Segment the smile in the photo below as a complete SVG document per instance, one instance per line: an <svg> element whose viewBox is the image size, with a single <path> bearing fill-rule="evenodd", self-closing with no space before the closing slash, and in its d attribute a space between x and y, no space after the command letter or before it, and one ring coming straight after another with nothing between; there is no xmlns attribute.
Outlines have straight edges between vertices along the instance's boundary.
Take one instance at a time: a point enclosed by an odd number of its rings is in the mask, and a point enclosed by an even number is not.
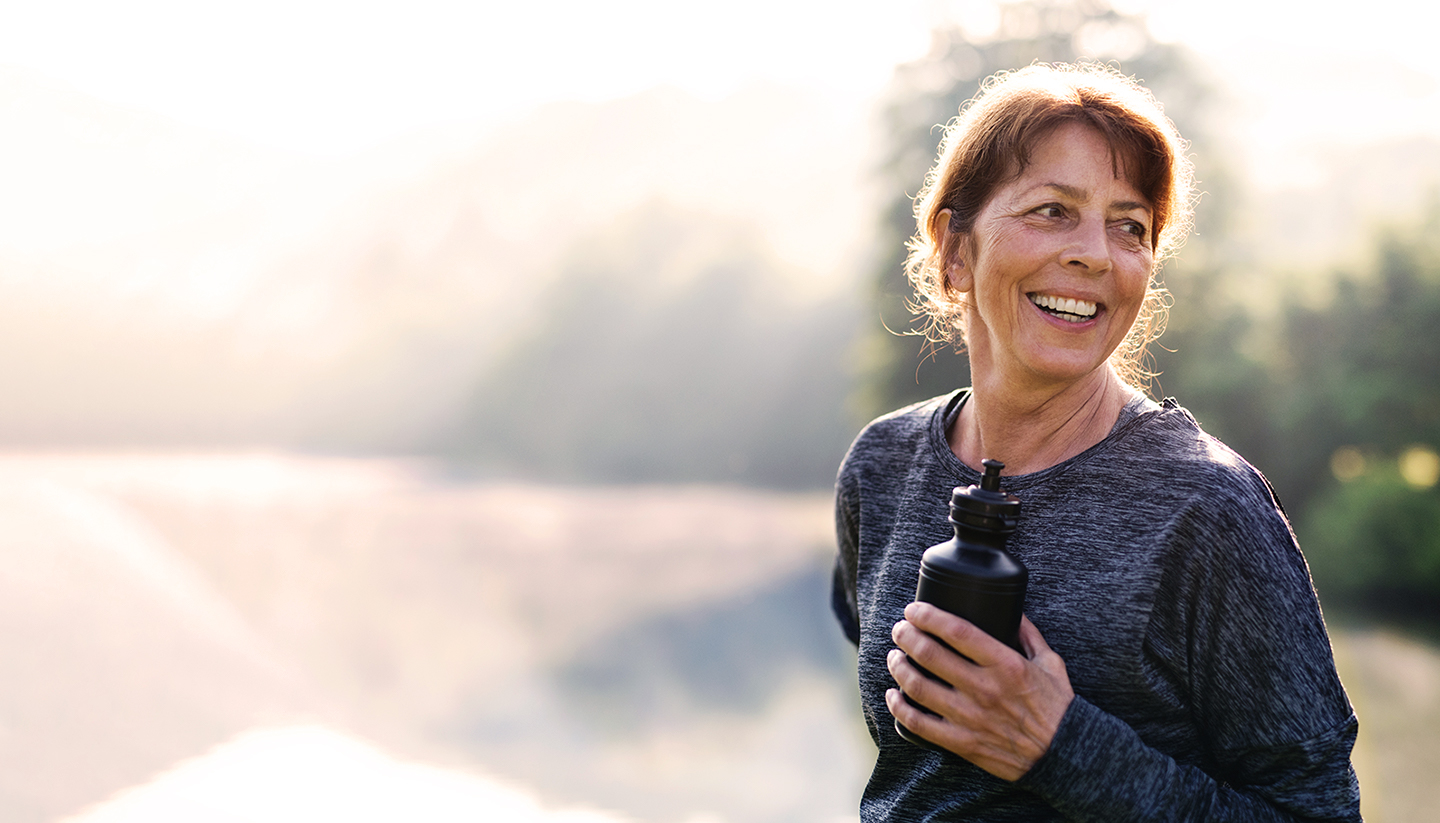
<svg viewBox="0 0 1440 823"><path fill-rule="evenodd" d="M1032 293L1027 295L1030 301L1039 308L1051 315L1068 322L1077 323L1083 322L1093 318L1097 311L1097 305L1092 302L1037 293Z"/></svg>

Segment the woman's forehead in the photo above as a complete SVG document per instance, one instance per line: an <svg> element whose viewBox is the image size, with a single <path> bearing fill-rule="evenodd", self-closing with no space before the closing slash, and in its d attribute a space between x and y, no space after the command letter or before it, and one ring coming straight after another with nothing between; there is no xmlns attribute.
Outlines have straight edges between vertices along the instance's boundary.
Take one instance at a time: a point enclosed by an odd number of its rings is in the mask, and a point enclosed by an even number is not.
<svg viewBox="0 0 1440 823"><path fill-rule="evenodd" d="M1088 200L1103 188L1110 194L1109 199L1121 198L1114 205L1153 211L1153 204L1137 177L1138 165L1132 158L1127 162L1126 152L1098 130L1080 123L1067 123L1036 137L1024 154L1011 160L1012 170L1003 186L1016 193L1046 190L1071 199Z"/></svg>

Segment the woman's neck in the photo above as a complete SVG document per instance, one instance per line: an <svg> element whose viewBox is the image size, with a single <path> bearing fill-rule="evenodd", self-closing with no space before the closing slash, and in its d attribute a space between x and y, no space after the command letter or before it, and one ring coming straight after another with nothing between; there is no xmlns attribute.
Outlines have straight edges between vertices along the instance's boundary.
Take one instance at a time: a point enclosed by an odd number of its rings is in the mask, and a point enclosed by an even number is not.
<svg viewBox="0 0 1440 823"><path fill-rule="evenodd" d="M1010 387L982 385L978 377L973 392L948 435L951 449L964 464L979 471L983 459L996 459L1005 463L1007 475L1027 474L1053 466L1083 452L1103 440L1112 429L1125 405L1138 393L1119 379L1107 365L1081 381L1058 387L1046 387L1018 391Z"/></svg>

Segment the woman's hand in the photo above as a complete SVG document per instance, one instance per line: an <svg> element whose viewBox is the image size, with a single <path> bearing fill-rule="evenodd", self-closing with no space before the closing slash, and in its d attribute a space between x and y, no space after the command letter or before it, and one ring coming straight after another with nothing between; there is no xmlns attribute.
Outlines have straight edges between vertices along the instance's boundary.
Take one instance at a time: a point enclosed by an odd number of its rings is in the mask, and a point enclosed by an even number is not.
<svg viewBox="0 0 1440 823"><path fill-rule="evenodd" d="M887 666L901 688L888 690L886 700L890 710L903 726L1003 779L1013 781L1023 776L1047 749L1073 697L1064 662L1045 642L1037 628L1023 616L1019 636L1029 660L967 621L926 603L913 601L905 610L905 619L895 624L891 634L899 649L889 652ZM906 660L906 655L945 682L940 683L924 675ZM905 701L901 691L937 715L926 714ZM961 654L946 649L935 638L942 640Z"/></svg>

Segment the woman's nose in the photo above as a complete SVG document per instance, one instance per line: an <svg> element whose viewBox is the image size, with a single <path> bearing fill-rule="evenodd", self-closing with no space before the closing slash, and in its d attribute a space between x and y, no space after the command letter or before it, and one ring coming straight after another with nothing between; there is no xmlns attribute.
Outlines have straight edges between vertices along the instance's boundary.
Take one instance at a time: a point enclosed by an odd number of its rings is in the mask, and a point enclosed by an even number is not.
<svg viewBox="0 0 1440 823"><path fill-rule="evenodd" d="M1071 243L1063 252L1063 262L1068 266L1082 268L1092 274L1099 274L1109 270L1111 261L1110 249L1106 233L1106 226L1103 220L1081 220L1071 234Z"/></svg>

